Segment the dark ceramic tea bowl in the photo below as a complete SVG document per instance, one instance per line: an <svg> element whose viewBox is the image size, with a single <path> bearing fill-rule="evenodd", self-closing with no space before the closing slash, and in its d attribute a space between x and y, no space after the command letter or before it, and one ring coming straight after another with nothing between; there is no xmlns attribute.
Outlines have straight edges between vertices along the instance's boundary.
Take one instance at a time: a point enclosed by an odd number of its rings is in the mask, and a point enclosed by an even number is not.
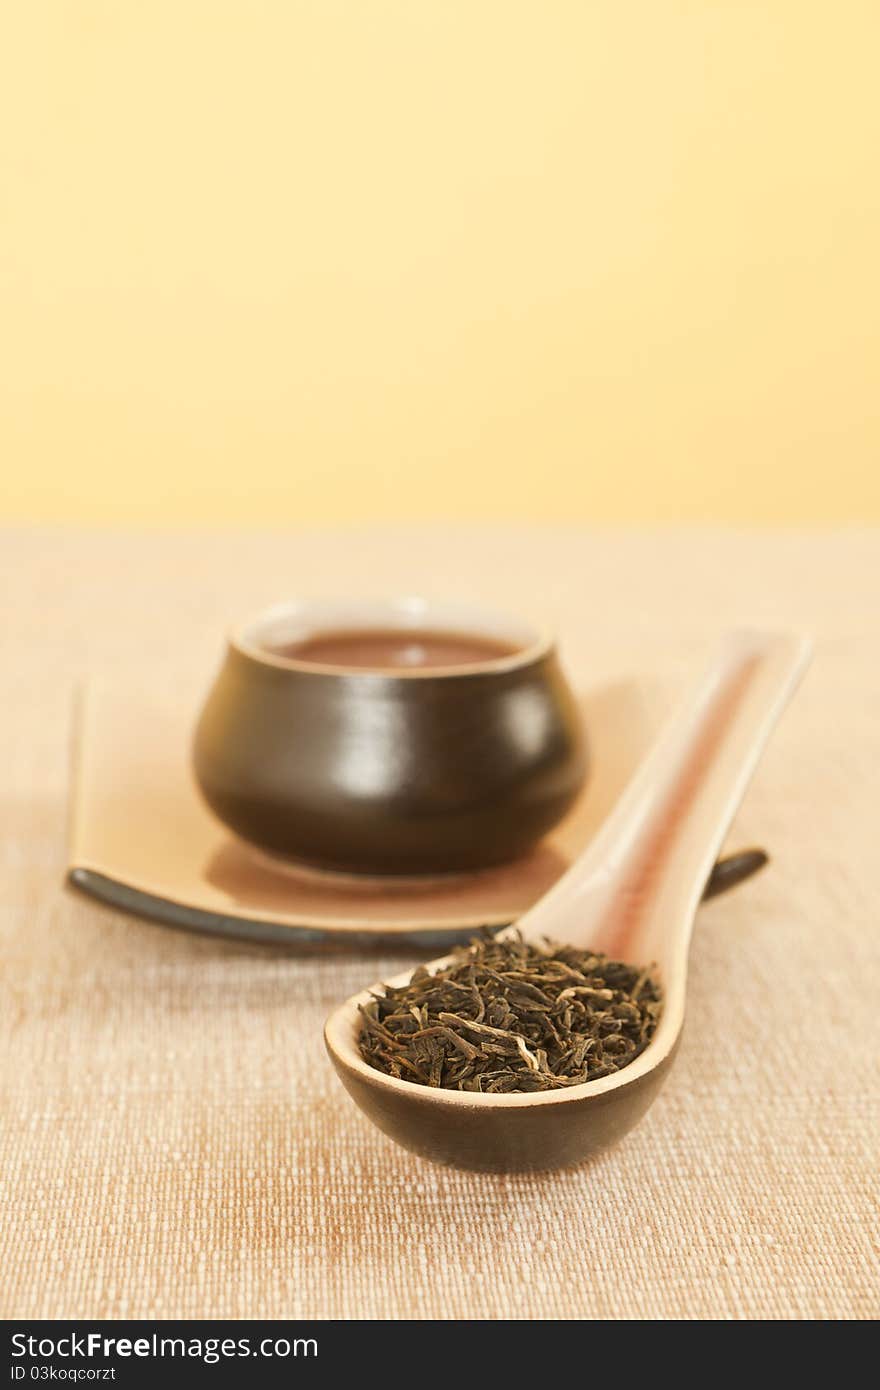
<svg viewBox="0 0 880 1390"><path fill-rule="evenodd" d="M235 833L266 852L331 870L379 875L421 875L491 866L520 856L559 821L576 796L585 776L586 752L578 713L551 639L501 615L417 599L378 602L293 602L272 608L235 631L195 732L193 757L197 782L212 811ZM324 665L279 654L277 650L338 629L357 631L456 632L507 644L509 654L458 666L369 669Z"/></svg>

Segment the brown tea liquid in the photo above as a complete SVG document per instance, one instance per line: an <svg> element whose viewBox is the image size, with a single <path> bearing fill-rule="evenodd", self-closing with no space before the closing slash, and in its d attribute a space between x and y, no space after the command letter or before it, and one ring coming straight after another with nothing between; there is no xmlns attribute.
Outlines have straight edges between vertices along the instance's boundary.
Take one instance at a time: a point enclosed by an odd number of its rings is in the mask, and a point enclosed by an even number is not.
<svg viewBox="0 0 880 1390"><path fill-rule="evenodd" d="M510 656L522 649L518 645L483 636L451 631L388 629L331 630L313 635L296 642L268 648L273 655L309 663L361 669L420 669L475 665Z"/></svg>

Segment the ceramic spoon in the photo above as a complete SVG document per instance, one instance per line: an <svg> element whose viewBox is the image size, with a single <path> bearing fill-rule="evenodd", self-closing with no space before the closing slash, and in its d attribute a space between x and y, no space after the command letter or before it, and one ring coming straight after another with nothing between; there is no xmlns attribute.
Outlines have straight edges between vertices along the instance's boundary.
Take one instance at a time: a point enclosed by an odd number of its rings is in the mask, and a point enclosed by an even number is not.
<svg viewBox="0 0 880 1390"><path fill-rule="evenodd" d="M633 1063L612 1075L562 1090L496 1095L431 1088L385 1075L367 1064L358 1052L359 1006L382 988L379 984L348 1000L329 1018L324 1035L331 1059L349 1094L379 1128L403 1145L430 1158L471 1168L508 1171L549 1168L578 1162L623 1136L644 1114L670 1069L684 1021L688 951L696 910L713 863L771 731L809 662L810 644L800 637L744 631L726 635L706 676L666 728L592 842L554 886L516 925L526 939L550 938L640 965L654 963L665 996L661 1021L651 1043ZM389 982L395 986L407 983L411 970Z"/></svg>

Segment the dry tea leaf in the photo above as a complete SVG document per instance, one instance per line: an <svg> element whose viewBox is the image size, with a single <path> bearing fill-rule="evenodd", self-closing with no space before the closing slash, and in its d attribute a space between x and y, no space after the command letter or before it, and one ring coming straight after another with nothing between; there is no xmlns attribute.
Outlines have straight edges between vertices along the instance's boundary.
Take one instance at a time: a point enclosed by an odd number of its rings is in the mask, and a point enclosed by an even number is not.
<svg viewBox="0 0 880 1390"><path fill-rule="evenodd" d="M487 1093L534 1092L580 1084L606 1076L630 1064L644 1050L656 1030L662 1007L661 991L647 970L552 942L536 947L517 935L498 940L488 936L456 951L452 963L432 974L420 966L403 988L388 987L361 1009L360 1051L368 1064L392 1076L428 1086Z"/></svg>

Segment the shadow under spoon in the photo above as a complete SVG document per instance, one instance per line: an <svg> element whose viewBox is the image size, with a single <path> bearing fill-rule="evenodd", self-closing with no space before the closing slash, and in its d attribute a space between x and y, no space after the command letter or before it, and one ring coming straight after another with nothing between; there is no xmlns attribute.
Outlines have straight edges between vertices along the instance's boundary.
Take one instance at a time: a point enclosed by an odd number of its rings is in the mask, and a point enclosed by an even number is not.
<svg viewBox="0 0 880 1390"><path fill-rule="evenodd" d="M622 1137L641 1118L656 1095L673 1061L684 1020L689 945L698 903L711 888L710 870L771 732L809 662L810 642L798 636L746 631L727 635L703 680L668 725L591 843L543 898L515 924L525 940L537 943L546 938L642 966L651 964L664 992L663 1013L651 1042L632 1063L607 1077L561 1089L525 1093L487 1094L431 1087L393 1077L370 1066L359 1052L360 1007L383 988L378 984L350 998L326 1021L325 1040L331 1060L350 1096L382 1131L406 1147L435 1161L476 1169L519 1172L578 1163ZM395 987L409 982L411 970L388 982ZM448 956L427 966L429 971L449 962Z"/></svg>

